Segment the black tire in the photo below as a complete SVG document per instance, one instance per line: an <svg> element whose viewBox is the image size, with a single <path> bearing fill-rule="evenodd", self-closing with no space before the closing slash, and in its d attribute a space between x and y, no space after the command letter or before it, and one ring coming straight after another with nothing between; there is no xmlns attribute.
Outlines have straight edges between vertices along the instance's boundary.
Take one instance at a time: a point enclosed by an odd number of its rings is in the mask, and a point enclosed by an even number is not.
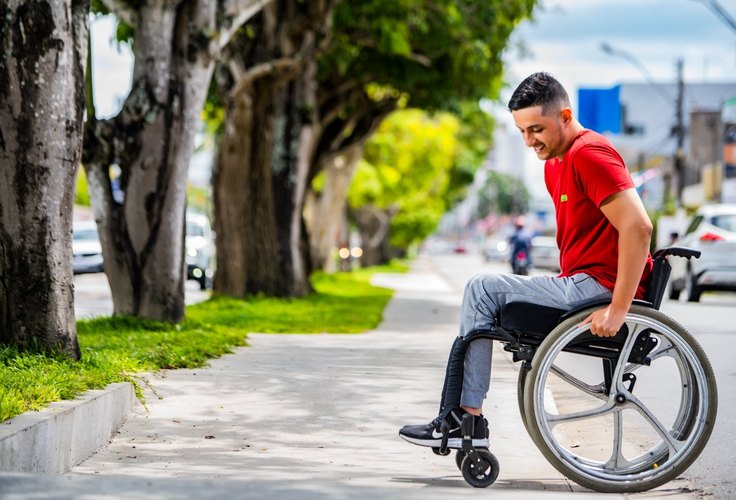
<svg viewBox="0 0 736 500"><path fill-rule="evenodd" d="M686 280L687 302L699 302L702 293L702 289L696 284L696 279L691 270L688 270Z"/></svg>
<svg viewBox="0 0 736 500"><path fill-rule="evenodd" d="M455 462L459 470L462 471L462 463L467 454L461 450L457 450L455 457Z"/></svg>
<svg viewBox="0 0 736 500"><path fill-rule="evenodd" d="M670 283L670 285L668 289L668 295L669 299L675 301L679 300L680 294L681 294L681 290L680 289L676 287L674 283Z"/></svg>
<svg viewBox="0 0 736 500"><path fill-rule="evenodd" d="M662 356L669 359L678 354L683 361L682 367L689 382L683 394L687 393L689 398L682 397L679 414L670 431L672 437L685 443L673 453L666 445L658 445L640 456L641 461L608 468L600 469L601 463L593 463L574 449L565 448L565 443L552 433L548 423L546 409L537 407L544 391L547 376L554 366L553 362L560 353L560 345L583 332L578 324L596 309L588 309L563 322L546 337L536 352L532 368L526 377L524 405L530 436L547 460L566 477L583 486L603 493L625 493L645 491L662 485L682 474L701 453L708 441L714 425L717 411L717 393L715 377L709 361L697 341L678 323L656 310L634 305L627 316L627 323L640 325L652 322L657 325L663 338L675 339L667 350L672 354ZM585 419L575 420L581 426L586 424ZM616 394L604 396L610 401ZM564 413L555 417L558 423Z"/></svg>
<svg viewBox="0 0 736 500"><path fill-rule="evenodd" d="M487 450L483 449L477 449L478 458L474 461L469 456L465 456L461 465L461 469L463 476L467 483L476 488L484 488L492 484L497 479L499 472L499 463L495 456Z"/></svg>
<svg viewBox="0 0 736 500"><path fill-rule="evenodd" d="M528 432L528 426L526 418L526 414L524 404L525 385L527 376L529 369L526 368L522 362L519 373L517 381L517 399L520 416L527 432Z"/></svg>

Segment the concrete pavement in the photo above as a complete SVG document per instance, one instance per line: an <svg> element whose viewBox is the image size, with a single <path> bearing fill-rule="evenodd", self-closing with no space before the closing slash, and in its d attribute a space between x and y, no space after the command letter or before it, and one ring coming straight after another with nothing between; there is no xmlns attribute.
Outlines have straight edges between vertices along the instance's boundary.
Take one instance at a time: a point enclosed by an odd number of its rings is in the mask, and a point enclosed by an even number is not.
<svg viewBox="0 0 736 500"><path fill-rule="evenodd" d="M483 494L501 498L569 498L573 491L576 498L600 497L562 477L542 456L528 437L518 414L516 395L517 366L501 348L496 348L491 396L484 410L491 423L491 450L498 458L501 470L497 482L484 491L466 485L451 456L444 458L400 440L397 433L402 424L428 422L436 413L447 353L456 332L462 290L453 289L428 257L421 257L407 275L378 275L375 283L397 289L378 330L359 335L248 335L250 346L211 362L206 369L167 371L149 378L145 408L139 404L110 445L65 475L0 474L0 499L58 498L367 498L464 498ZM649 493L625 496L696 498L697 492L688 492L687 480L678 480Z"/></svg>

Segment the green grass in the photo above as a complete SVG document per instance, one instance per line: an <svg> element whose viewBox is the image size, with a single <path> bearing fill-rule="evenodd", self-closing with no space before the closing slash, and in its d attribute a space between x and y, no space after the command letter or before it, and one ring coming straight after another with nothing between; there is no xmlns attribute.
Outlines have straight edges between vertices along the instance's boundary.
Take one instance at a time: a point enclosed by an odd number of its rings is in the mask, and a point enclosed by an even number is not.
<svg viewBox="0 0 736 500"><path fill-rule="evenodd" d="M136 383L139 374L165 369L190 368L206 365L207 360L232 352L233 347L246 345L247 332L278 333L357 333L376 328L393 291L369 285L370 277L377 272L405 272L407 267L403 262L388 266L376 267L331 275L317 274L311 279L316 293L303 298L283 299L257 297L246 300L218 297L187 307L187 319L176 325L127 317L106 317L77 321L78 338L82 354L81 361L75 362L61 355L51 356L30 352L18 352L14 347L0 347L0 421L30 410L40 410L56 400L72 399L86 390L103 388L111 383L125 381Z"/></svg>

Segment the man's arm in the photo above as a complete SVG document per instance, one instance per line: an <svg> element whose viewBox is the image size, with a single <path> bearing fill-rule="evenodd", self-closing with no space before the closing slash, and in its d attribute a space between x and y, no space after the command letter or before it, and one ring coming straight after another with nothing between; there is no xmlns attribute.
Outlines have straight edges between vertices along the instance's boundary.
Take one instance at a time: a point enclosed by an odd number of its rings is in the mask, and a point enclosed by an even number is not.
<svg viewBox="0 0 736 500"><path fill-rule="evenodd" d="M591 314L582 324L591 323L590 330L593 334L606 337L615 335L622 325L636 293L647 259L652 231L652 224L635 189L631 188L610 196L601 203L600 209L609 221L618 230L618 258L617 277L611 303L608 307Z"/></svg>

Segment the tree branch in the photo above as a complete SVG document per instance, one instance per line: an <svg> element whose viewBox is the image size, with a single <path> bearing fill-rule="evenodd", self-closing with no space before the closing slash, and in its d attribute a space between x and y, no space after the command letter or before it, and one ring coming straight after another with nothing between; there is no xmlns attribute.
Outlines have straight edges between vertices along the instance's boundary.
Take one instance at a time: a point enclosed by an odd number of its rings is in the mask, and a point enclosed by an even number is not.
<svg viewBox="0 0 736 500"><path fill-rule="evenodd" d="M218 27L218 31L215 37L213 37L209 50L211 56L216 58L229 42L236 32L251 18L262 10L271 0L242 0L240 1L231 1L226 11L227 17L227 21ZM228 20L230 25L225 26Z"/></svg>
<svg viewBox="0 0 736 500"><path fill-rule="evenodd" d="M103 4L121 20L130 26L135 27L138 22L138 14L135 9L129 6L125 0L102 0Z"/></svg>

